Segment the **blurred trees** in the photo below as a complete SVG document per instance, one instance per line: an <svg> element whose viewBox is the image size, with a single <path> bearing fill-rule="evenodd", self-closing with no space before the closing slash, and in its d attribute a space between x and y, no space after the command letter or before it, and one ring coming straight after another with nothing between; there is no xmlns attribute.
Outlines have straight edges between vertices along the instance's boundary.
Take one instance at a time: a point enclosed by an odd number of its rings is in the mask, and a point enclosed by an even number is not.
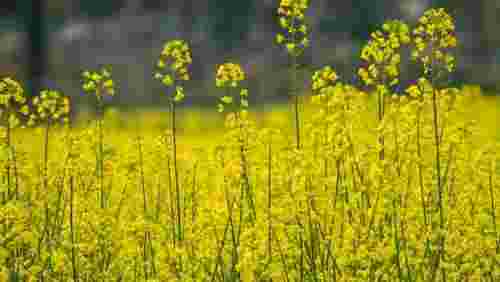
<svg viewBox="0 0 500 282"><path fill-rule="evenodd" d="M250 23L254 20L255 16L254 9L254 1L217 0L218 1L210 1L209 8L209 15L211 16L212 26L212 37L215 41L218 48L221 52L225 52L229 51L245 40L250 27Z"/></svg>
<svg viewBox="0 0 500 282"><path fill-rule="evenodd" d="M167 37L181 37L193 44L197 71L192 75L201 81L210 77L214 63L228 59L240 60L254 74L263 71L276 74L283 69L271 69L285 67L273 45L274 35L279 29L277 22L276 10L280 0L157 0L2 0L0 7L0 40L6 40L0 43L0 71L12 73L10 65L24 66L28 61L25 55L13 55L6 46L7 38L22 38L29 29L26 24L33 23L30 7L35 3L46 3L45 31L32 36L42 49L48 43L54 55L49 62L65 62L64 67L80 66L83 62L91 64L104 58L127 65L135 64L138 72L144 72L138 62L147 62ZM455 19L462 43L457 50L463 58L459 60L459 73L471 83L491 81L495 75L491 67L495 54L500 61L500 35L499 31L500 0L381 0L377 1L355 0L348 1L312 0L307 14L310 25L312 44L306 56L312 65L325 64L335 64L340 72L351 73L349 67L359 56L359 46L367 40L371 32L379 27L385 19L402 18L411 23L424 8L441 6L447 7ZM61 44L65 35L72 32L73 39ZM145 81L130 81L135 85L149 84ZM411 17L404 7L414 7ZM64 69L63 74L73 73ZM267 75L258 75L261 79ZM58 77L65 76L59 72Z"/></svg>

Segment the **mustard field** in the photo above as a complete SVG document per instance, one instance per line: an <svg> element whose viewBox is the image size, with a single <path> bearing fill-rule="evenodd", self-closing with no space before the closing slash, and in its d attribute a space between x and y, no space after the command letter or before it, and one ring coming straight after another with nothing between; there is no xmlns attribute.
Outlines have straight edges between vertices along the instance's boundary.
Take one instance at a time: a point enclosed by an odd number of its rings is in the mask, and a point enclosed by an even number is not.
<svg viewBox="0 0 500 282"><path fill-rule="evenodd" d="M45 90L34 98L25 97L22 84L8 77L0 80L1 133L0 162L0 281L329 281L500 281L500 142L498 118L499 96L483 96L478 86L448 87L440 79L456 67L451 51L456 45L453 20L442 8L426 11L413 30L401 21L388 21L380 31L374 32L360 56L365 64L357 71L363 85L346 85L331 66L326 66L312 73L312 84L306 93L290 95L290 104L273 106L268 112L258 112L248 101L253 89L244 88L245 72L238 64L227 62L216 67L216 85L220 91L212 109L179 108L186 94L181 84L188 81L191 56L187 43L181 40L169 41L162 50L154 77L166 87L170 108L119 112L106 98L118 95L110 68L82 72L82 88L95 99L95 113L83 114L71 121L71 99L56 90ZM278 12L285 32L276 37L294 61L309 44L304 17L307 1L282 0ZM399 93L395 88L399 83L400 48L410 48L413 61L422 66L422 75Z"/></svg>

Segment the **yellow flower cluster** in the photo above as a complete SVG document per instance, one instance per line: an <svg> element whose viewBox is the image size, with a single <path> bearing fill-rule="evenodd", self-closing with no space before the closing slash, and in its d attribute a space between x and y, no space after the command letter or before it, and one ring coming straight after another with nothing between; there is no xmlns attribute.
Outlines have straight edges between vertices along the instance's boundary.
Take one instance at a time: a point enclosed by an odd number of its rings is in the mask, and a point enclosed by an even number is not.
<svg viewBox="0 0 500 282"><path fill-rule="evenodd" d="M23 104L26 103L26 99L24 96L24 91L21 85L16 81L12 79L7 77L8 78L3 78L0 82L0 93L1 97L0 102L1 105L7 106L10 104L11 100L13 100L17 103Z"/></svg>
<svg viewBox="0 0 500 282"><path fill-rule="evenodd" d="M329 86L333 86L336 81L337 81L338 77L336 72L329 66L325 66L325 67L320 70L319 70L314 73L312 78L313 82L312 86L312 90L316 92L321 92L322 89Z"/></svg>
<svg viewBox="0 0 500 282"><path fill-rule="evenodd" d="M20 121L16 114L20 113L25 116L29 116L29 109L27 105L26 106L27 100L24 95L24 91L22 87L18 81L12 79L12 78L7 77L0 80L0 118L5 121L9 123L10 127L14 127L18 125Z"/></svg>
<svg viewBox="0 0 500 282"><path fill-rule="evenodd" d="M417 82L417 84L413 84L409 86L406 90L406 91L410 96L411 97L416 98L421 96L425 94L426 93L432 93L433 89L432 85L428 80L424 78L420 78Z"/></svg>
<svg viewBox="0 0 500 282"><path fill-rule="evenodd" d="M237 87L239 81L245 80L245 74L242 69L240 65L232 63L226 63L221 65L217 68L216 81L216 87L226 87L228 83L232 87Z"/></svg>
<svg viewBox="0 0 500 282"><path fill-rule="evenodd" d="M399 52L400 46L410 43L409 29L406 24L398 20L395 20L384 23L382 31L377 31L371 34L371 39L368 43L362 50L361 59L369 65L366 67L362 67L358 70L358 74L366 85L377 85L389 83L391 86L396 85L399 81L399 66L401 59Z"/></svg>
<svg viewBox="0 0 500 282"><path fill-rule="evenodd" d="M185 41L181 40L173 40L166 43L162 51L159 59L156 66L158 70L154 75L155 79L161 80L164 85L169 86L173 85L176 80L188 81L190 78L187 68L188 65L192 63L192 59L190 51L188 45ZM161 73L167 66L169 63L171 72L166 74Z"/></svg>
<svg viewBox="0 0 500 282"><path fill-rule="evenodd" d="M83 71L83 78L84 79L83 86L83 90L88 93L94 92L98 100L101 101L103 94L105 95L114 96L115 92L113 79L112 81L111 77L111 73L107 68L102 68L101 72L95 72Z"/></svg>
<svg viewBox="0 0 500 282"><path fill-rule="evenodd" d="M286 30L285 34L277 33L276 40L278 44L284 44L286 47L288 52L293 56L299 56L305 48L309 46L309 41L307 37L307 27L304 22L304 13L308 6L308 0L282 0L278 9L279 21L281 27Z"/></svg>
<svg viewBox="0 0 500 282"><path fill-rule="evenodd" d="M53 122L61 119L65 123L69 122L68 116L70 109L70 102L69 98L62 95L58 91L50 90L42 90L40 96L33 99L33 105L36 109L38 116L34 114L30 115L30 119L29 124L33 124L36 119L47 120L45 121Z"/></svg>
<svg viewBox="0 0 500 282"><path fill-rule="evenodd" d="M221 65L217 68L216 81L216 86L220 88L221 87L228 87L235 88L239 86L239 82L245 79L245 74L240 65L232 63L226 63ZM248 89L242 88L239 92L239 104L240 110L248 107ZM232 105L235 99L230 95L226 95L220 98L221 103L218 104L218 111L223 113L225 105Z"/></svg>
<svg viewBox="0 0 500 282"><path fill-rule="evenodd" d="M454 34L455 26L452 17L442 8L438 9L431 9L425 12L423 16L419 18L418 25L413 31L415 37L414 42L414 49L412 52L412 59L421 62L424 66L426 75L433 67L439 65L444 66L447 71L450 72L455 68L455 58L446 50L457 46L457 40Z"/></svg>

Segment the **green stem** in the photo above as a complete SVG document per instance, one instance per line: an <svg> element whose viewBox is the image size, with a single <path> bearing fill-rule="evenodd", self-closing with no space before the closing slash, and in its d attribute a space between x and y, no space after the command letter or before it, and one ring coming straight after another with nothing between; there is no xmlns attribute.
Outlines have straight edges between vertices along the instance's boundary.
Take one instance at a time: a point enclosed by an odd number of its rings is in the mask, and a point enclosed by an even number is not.
<svg viewBox="0 0 500 282"><path fill-rule="evenodd" d="M377 91L378 97L378 117L379 125L381 124L384 117L384 94L381 89ZM384 160L384 137L382 133L381 136L379 138L379 143L382 147L381 151L379 153L379 159L380 161Z"/></svg>
<svg viewBox="0 0 500 282"><path fill-rule="evenodd" d="M47 181L48 173L48 161L49 141L50 121L50 120L51 119L47 118L46 122L44 140L44 144L43 167L43 177L44 188L47 192L48 185Z"/></svg>
<svg viewBox="0 0 500 282"><path fill-rule="evenodd" d="M136 127L137 133L137 142L139 157L139 166L140 180L141 188L143 196L143 209L144 217L147 218L147 197L145 187L144 165L143 156L141 136L139 130L139 125L138 122ZM143 254L143 264L145 279L148 280L148 270L147 266L148 260L147 249L147 245L149 236L148 231L144 231Z"/></svg>
<svg viewBox="0 0 500 282"><path fill-rule="evenodd" d="M438 204L439 210L439 226L440 230L439 239L439 249L436 260L435 268L432 274L432 281L434 281L436 272L439 266L441 258L444 254L444 238L443 234L444 224L444 216L442 194L443 194L442 189L441 173L440 142L439 126L438 117L438 101L437 92L434 88L436 78L432 77L432 96L433 118L433 122L435 150L435 167L437 175ZM446 276L445 271L443 270L442 274L444 279ZM434 68L434 61L432 64L432 68Z"/></svg>
<svg viewBox="0 0 500 282"><path fill-rule="evenodd" d="M491 205L492 215L492 221L494 229L494 232L496 240L496 254L500 254L500 239L497 232L497 228L495 202L493 187L493 170L491 164L489 167L489 188ZM496 160L492 160L493 163Z"/></svg>
<svg viewBox="0 0 500 282"><path fill-rule="evenodd" d="M419 159L418 166L418 173L420 190L422 207L423 209L424 225L427 226L427 213L424 195L423 174L423 167L421 163L422 157L421 131L421 110L419 107L417 114L417 154Z"/></svg>
<svg viewBox="0 0 500 282"><path fill-rule="evenodd" d="M70 178L70 225L71 247L71 255L72 269L73 281L78 282L79 278L77 266L76 257L77 256L75 246L75 237L74 224L75 226L74 219L74 182L73 175L71 175Z"/></svg>
<svg viewBox="0 0 500 282"><path fill-rule="evenodd" d="M296 135L296 149L300 149L301 145L300 140L300 126L299 105L299 96L295 88L296 84L297 76L297 67L296 58L297 57L293 56L293 63L292 68L293 66L292 73L292 87L294 94L294 107L295 115Z"/></svg>
<svg viewBox="0 0 500 282"><path fill-rule="evenodd" d="M182 230L181 209L180 205L181 203L180 196L179 177L177 161L177 140L176 133L177 135L176 120L176 111L175 102L171 100L170 104L171 108L171 115L172 120L171 124L172 134L172 150L173 158L174 178L176 194L176 199L177 223L176 221L177 227L177 237L180 242L182 239Z"/></svg>
<svg viewBox="0 0 500 282"><path fill-rule="evenodd" d="M104 111L102 102L102 98L98 98L97 105L98 119L97 117L98 135L98 175L100 191L100 206L103 210L105 206L104 178L104 170L103 165L104 167L103 150L104 152L103 143L103 125Z"/></svg>
<svg viewBox="0 0 500 282"><path fill-rule="evenodd" d="M180 243L183 239L183 230L181 214L181 200L179 180L179 176L177 160L177 139L176 116L176 112L175 101L171 100L170 102L172 118L171 126L172 130L172 149L173 159L174 175L176 195L176 200L177 222L176 221L177 229L177 238ZM182 257L179 257L179 267L181 273L182 271Z"/></svg>
<svg viewBox="0 0 500 282"><path fill-rule="evenodd" d="M10 124L8 119L7 118L6 127L6 142L8 153L8 157L6 166L7 176L7 192L4 198L4 203L10 198L10 194L11 180L10 176L11 156L11 149L12 151L11 144L11 129Z"/></svg>
<svg viewBox="0 0 500 282"><path fill-rule="evenodd" d="M399 280L399 281L403 281L401 264L400 253L400 242L398 234L399 230L398 229L398 217L396 211L397 210L396 203L395 199L392 200L393 208L393 219L394 235L394 239L396 251L396 261ZM394 190L393 193L395 193Z"/></svg>
<svg viewBox="0 0 500 282"><path fill-rule="evenodd" d="M269 140L268 149L268 165L267 169L268 195L268 247L268 256L271 260L272 256L272 247L271 216L272 194L271 195L272 183L272 153L271 140Z"/></svg>

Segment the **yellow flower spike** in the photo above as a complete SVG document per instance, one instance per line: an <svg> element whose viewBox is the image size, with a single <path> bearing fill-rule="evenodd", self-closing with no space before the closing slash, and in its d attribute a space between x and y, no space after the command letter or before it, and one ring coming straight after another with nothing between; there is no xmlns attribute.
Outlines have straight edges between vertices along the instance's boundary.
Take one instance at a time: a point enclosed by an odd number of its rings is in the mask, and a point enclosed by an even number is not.
<svg viewBox="0 0 500 282"><path fill-rule="evenodd" d="M217 66L216 71L216 85L218 88L227 87L232 88L236 88L239 86L239 82L245 80L245 74L240 65L229 62L221 65ZM248 107L248 90L245 88L239 90L239 104L237 101L237 106L240 107L239 112L244 108ZM236 97L225 95L219 99L223 102L217 105L219 113L224 111L224 104L232 104Z"/></svg>
<svg viewBox="0 0 500 282"><path fill-rule="evenodd" d="M413 33L419 36L415 40L415 48L412 52L412 58L417 61L423 64L425 73L429 73L431 67L440 67L450 72L453 70L453 66L446 63L446 58L449 52L448 49L456 47L457 43L454 35L455 27L452 17L443 9L431 9L424 12L424 15L419 19L417 27L414 29ZM432 62L435 66L429 66ZM426 54L432 54L429 56Z"/></svg>
<svg viewBox="0 0 500 282"><path fill-rule="evenodd" d="M288 42L285 46L288 53L293 56L298 56L302 53L304 49L308 47L310 43L307 37L308 30L307 26L304 22L304 13L308 6L308 1L296 0L284 1L282 0L278 9L279 20L279 24L282 29L286 30L285 34L278 34L275 41L279 44L283 44L284 42Z"/></svg>
<svg viewBox="0 0 500 282"><path fill-rule="evenodd" d="M317 94L319 94L323 89L334 85L334 84L338 78L338 77L335 71L329 66L324 66L321 70L317 71L315 71L312 77L313 84L312 85L312 90Z"/></svg>
<svg viewBox="0 0 500 282"><path fill-rule="evenodd" d="M401 21L397 20L390 20L383 24L382 29L371 33L371 40L362 49L360 58L364 61L366 65L358 70L358 74L366 86L375 85L380 85L384 84L388 86L395 86L399 81L399 67L401 59L399 52L400 46L410 43L409 29L407 25Z"/></svg>
<svg viewBox="0 0 500 282"><path fill-rule="evenodd" d="M114 88L114 83L111 77L111 70L107 67L102 67L100 73L96 72L92 72L84 71L82 77L83 75L83 83L82 87L84 91L95 96L99 102L102 100L103 94L109 96L113 96L115 92L113 86ZM85 75L87 72L91 75Z"/></svg>
<svg viewBox="0 0 500 282"><path fill-rule="evenodd" d="M38 114L38 116L31 114L29 123L33 125L35 120L48 120L52 122L62 121L69 113L70 108L70 104L69 97L62 96L58 91L50 90L42 90L40 96L34 98L33 104L37 107L36 111Z"/></svg>
<svg viewBox="0 0 500 282"><path fill-rule="evenodd" d="M180 81L186 81L190 80L190 76L188 72L188 66L192 61L190 50L188 44L182 40L172 40L167 42L164 46L157 64L157 69L154 74L155 79L161 80L162 84L168 87L172 86ZM171 97L173 102L178 102L183 101L184 95L182 86L176 86L176 89Z"/></svg>
<svg viewBox="0 0 500 282"><path fill-rule="evenodd" d="M7 121L11 127L15 127L20 124L19 120L17 117L18 114L27 115L27 108L25 104L28 101L24 95L24 90L19 82L9 77L4 78L0 79L0 117Z"/></svg>

